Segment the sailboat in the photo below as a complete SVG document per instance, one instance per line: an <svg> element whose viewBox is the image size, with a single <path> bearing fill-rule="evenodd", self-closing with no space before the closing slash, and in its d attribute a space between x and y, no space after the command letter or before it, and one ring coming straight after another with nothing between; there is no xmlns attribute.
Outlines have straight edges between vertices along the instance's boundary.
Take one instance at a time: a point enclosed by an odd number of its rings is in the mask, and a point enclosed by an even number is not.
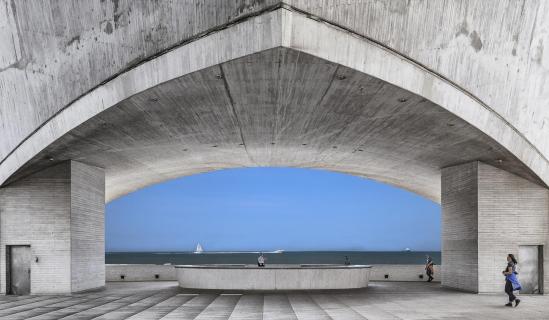
<svg viewBox="0 0 549 320"><path fill-rule="evenodd" d="M194 252L195 253L203 253L204 250L203 249L201 245L199 244L201 243L198 243Z"/></svg>

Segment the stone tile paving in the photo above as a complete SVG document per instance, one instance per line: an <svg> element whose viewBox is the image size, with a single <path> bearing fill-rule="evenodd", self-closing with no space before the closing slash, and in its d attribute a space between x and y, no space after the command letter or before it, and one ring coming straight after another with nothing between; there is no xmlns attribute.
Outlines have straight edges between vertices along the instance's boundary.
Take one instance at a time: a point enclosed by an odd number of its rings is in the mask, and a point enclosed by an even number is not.
<svg viewBox="0 0 549 320"><path fill-rule="evenodd" d="M412 320L435 319L439 320L500 319L532 319L549 320L549 296L522 295L523 303L517 308L504 307L506 295L502 294L494 295L481 295L458 292L445 289L434 283L374 282L367 289L347 291L299 292L221 292L180 290L175 282L143 282L141 283L109 283L104 291L70 295L30 296L0 296L0 319L32 319L36 320L71 319L118 319L147 320L151 319L244 320L322 320L327 319L340 320L389 319Z"/></svg>

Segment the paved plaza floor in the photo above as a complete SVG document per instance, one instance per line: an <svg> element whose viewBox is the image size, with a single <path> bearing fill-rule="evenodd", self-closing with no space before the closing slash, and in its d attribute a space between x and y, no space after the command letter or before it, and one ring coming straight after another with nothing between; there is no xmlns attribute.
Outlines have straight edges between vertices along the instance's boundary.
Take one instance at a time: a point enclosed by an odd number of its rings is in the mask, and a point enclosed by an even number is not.
<svg viewBox="0 0 549 320"><path fill-rule="evenodd" d="M262 319L266 320L299 319L321 320L326 319L346 320L365 319L517 319L549 319L549 296L522 296L523 302L518 308L504 308L505 294L481 295L457 292L441 288L439 284L395 282L373 282L367 289L348 291L318 292L291 292L283 293L261 292L210 292L186 291L178 289L176 282L135 282L133 283L109 283L106 290L82 294L45 296L0 296L0 319L183 319L235 319L243 320Z"/></svg>

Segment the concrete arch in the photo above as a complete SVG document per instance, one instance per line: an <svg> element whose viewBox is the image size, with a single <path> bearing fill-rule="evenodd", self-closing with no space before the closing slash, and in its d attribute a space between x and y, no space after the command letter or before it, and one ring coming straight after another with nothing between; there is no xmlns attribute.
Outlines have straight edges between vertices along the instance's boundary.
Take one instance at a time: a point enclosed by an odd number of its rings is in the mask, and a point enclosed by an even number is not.
<svg viewBox="0 0 549 320"><path fill-rule="evenodd" d="M538 183L545 184L549 179L547 161L542 154L509 123L494 111L470 94L453 83L405 57L375 42L317 18L306 15L286 5L271 11L243 20L224 29L204 36L147 61L121 74L91 91L60 111L18 146L0 165L0 183L4 183L26 164L42 160L35 157L46 148L67 133L102 112L137 94L188 74L230 61L276 48L285 48L313 56L371 76L428 100L475 127L502 146L528 168L523 168L516 162L505 163L502 167ZM429 197L438 201L439 196L430 192ZM497 159L482 159L490 163L497 164ZM420 194L428 195L425 191L418 190ZM382 176L373 176L378 179L383 180ZM385 182L397 184L389 179Z"/></svg>
<svg viewBox="0 0 549 320"><path fill-rule="evenodd" d="M201 33L184 27L183 34L193 36L179 46L158 53L117 74L59 110L55 99L48 100L46 111L32 119L20 130L12 122L2 122L9 137L1 146L0 183L0 279L6 279L6 246L28 244L38 258L33 265L33 293L72 292L104 286L104 202L162 180L217 169L242 166L292 166L325 169L368 177L401 187L442 203L443 285L478 292L497 292L496 280L501 270L497 261L508 252L517 252L523 243L548 247L549 173L542 127L532 134L524 130L537 114L545 114L537 100L528 111L536 111L520 120L508 115L509 104L492 108L462 88L469 75L460 78L460 86L410 58L348 27L357 16L344 16L341 26L274 0L251 10L251 15L199 21ZM14 85L21 82L25 60L14 44L13 62L0 75ZM467 49L481 51L480 35L464 24L455 37L451 28L444 30L459 41L474 41ZM384 12L398 20L410 3L394 1ZM20 112L14 98L6 108L10 119L28 120L24 111ZM348 4L343 11L310 7L324 16L353 10ZM94 78L67 94L72 98L98 81ZM112 3L115 27L121 18L117 1ZM543 6L527 6L527 16L543 11ZM147 19L157 6L139 12L138 19ZM112 34L112 21L106 21L100 32ZM426 11L425 2L416 2L413 13ZM221 0L211 6L228 13ZM72 38L61 47L74 46L80 40ZM27 95L36 82L24 82ZM40 106L22 105L39 114ZM483 0L474 4L491 12ZM124 65L133 55L126 55L117 66ZM63 70L53 75L64 79L68 74ZM483 86L487 74L475 86ZM435 5L459 3L448 0ZM137 28L132 35L150 27ZM544 83L543 78L528 88ZM361 11L370 6L364 0ZM521 7L511 12L523 14ZM307 0L294 2L306 6ZM200 8L197 17L208 9ZM513 227L506 222L512 216ZM44 89L37 96L44 97Z"/></svg>

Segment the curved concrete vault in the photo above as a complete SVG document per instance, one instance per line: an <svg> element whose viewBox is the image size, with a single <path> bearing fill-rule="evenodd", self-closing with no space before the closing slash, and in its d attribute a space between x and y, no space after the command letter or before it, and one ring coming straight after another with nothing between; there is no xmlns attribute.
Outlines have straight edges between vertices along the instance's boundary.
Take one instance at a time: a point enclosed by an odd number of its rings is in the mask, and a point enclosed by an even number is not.
<svg viewBox="0 0 549 320"><path fill-rule="evenodd" d="M106 169L107 201L150 184L181 176L223 168L246 166L295 166L327 169L372 178L413 191L440 202L440 168L477 160L495 165L542 185L548 180L545 157L507 121L468 92L423 66L377 43L283 5L245 19L153 58L97 87L54 115L7 156L0 165L0 176L5 184L69 158Z"/></svg>
<svg viewBox="0 0 549 320"><path fill-rule="evenodd" d="M535 181L540 180L511 153L481 131L445 109L415 94L363 73L292 49L279 47L226 62L168 81L131 96L74 128L34 157L13 179L51 165L50 157L56 162L70 159L106 169L106 201L145 186L168 179L224 168L263 166L285 166L318 168L348 173L383 181L423 195L440 202L440 170L445 167L477 160L495 164Z"/></svg>
<svg viewBox="0 0 549 320"><path fill-rule="evenodd" d="M145 186L168 179L224 168L255 166L291 166L332 170L370 178L416 192L442 204L442 285L477 292L496 292L500 267L496 261L508 252L518 252L521 244L549 246L549 141L546 77L549 58L542 52L549 12L544 1L507 3L504 11L499 3L481 0L401 1L295 1L201 0L174 3L150 1L80 1L67 5L46 1L15 1L0 7L0 40L11 41L13 47L0 47L0 219L0 279L7 279L6 253L10 245L29 244L37 258L33 264L32 293L74 292L104 285L104 203ZM36 19L44 12L51 12L51 19ZM0 280L0 292L10 291ZM515 229L509 228L508 221L513 218ZM549 274L541 278L549 286Z"/></svg>

